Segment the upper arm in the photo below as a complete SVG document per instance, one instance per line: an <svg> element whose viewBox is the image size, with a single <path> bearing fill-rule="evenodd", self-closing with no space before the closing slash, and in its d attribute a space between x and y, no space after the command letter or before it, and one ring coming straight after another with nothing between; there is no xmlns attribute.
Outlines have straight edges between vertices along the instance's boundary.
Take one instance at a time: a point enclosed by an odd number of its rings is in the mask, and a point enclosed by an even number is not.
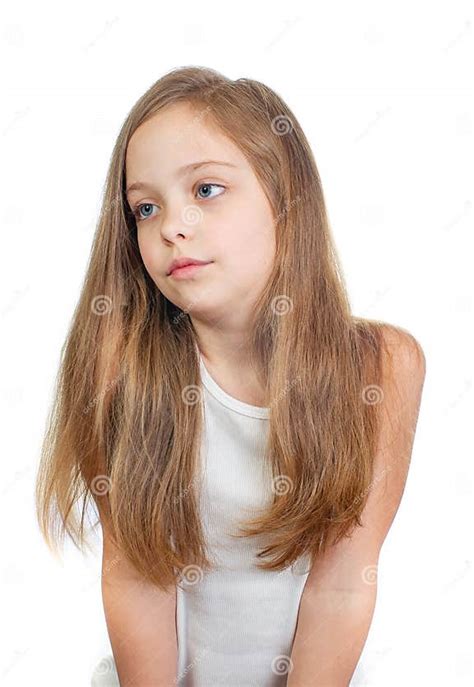
<svg viewBox="0 0 474 687"><path fill-rule="evenodd" d="M108 489L103 490L103 482L100 489L93 489L94 499L97 507L102 533L102 585L111 583L116 580L137 580L139 577L135 569L119 548L114 535L108 493ZM104 461L103 456L98 456L98 472L97 479L105 480L107 474Z"/></svg>
<svg viewBox="0 0 474 687"><path fill-rule="evenodd" d="M176 619L177 598L176 587L172 586L166 591L141 577L117 545L111 531L110 517L103 501L98 500L103 534L102 576L101 586L104 614L120 685L170 685L176 683L176 669L178 654Z"/></svg>
<svg viewBox="0 0 474 687"><path fill-rule="evenodd" d="M425 357L422 348L415 338L405 330L387 326L384 330L384 337L389 354L383 360L381 422L378 435L378 444L374 459L374 471L369 493L361 518L363 526L355 529L351 537L343 539L328 549L322 557L316 559L308 576L307 585L316 585L332 591L362 591L376 575L376 568L381 548L396 514L404 491L413 445L426 369Z"/></svg>
<svg viewBox="0 0 474 687"><path fill-rule="evenodd" d="M117 544L113 535L113 529L106 495L101 494L94 497L97 506L102 533L102 585L106 584L119 575L124 576L134 576L135 574L133 570L124 557Z"/></svg>

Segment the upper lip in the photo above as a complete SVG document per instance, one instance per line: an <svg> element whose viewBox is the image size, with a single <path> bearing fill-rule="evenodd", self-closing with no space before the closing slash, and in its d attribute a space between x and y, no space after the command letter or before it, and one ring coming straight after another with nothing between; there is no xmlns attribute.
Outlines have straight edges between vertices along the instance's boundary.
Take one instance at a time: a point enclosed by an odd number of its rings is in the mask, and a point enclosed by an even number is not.
<svg viewBox="0 0 474 687"><path fill-rule="evenodd" d="M168 269L167 276L169 276L175 269L183 267L187 265L194 264L206 264L211 261L204 261L195 259L188 257L179 257L181 258L174 259L171 263Z"/></svg>

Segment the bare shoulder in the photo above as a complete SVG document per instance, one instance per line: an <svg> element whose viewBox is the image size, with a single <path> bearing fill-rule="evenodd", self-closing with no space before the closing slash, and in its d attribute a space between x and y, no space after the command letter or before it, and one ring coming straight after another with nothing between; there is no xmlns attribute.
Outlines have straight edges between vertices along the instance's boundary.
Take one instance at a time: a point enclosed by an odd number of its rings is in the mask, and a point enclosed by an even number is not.
<svg viewBox="0 0 474 687"><path fill-rule="evenodd" d="M381 480L369 497L365 514L367 522L378 522L376 544L381 547L395 516L403 494L410 464L419 415L426 371L426 360L422 346L412 333L400 327L385 323L382 331L383 337L381 413L378 440L378 446L374 459L374 480Z"/></svg>
<svg viewBox="0 0 474 687"><path fill-rule="evenodd" d="M365 596L368 588L365 571L370 570L377 564L382 547L398 510L405 487L411 458L425 375L425 356L421 345L411 333L399 327L384 323L382 330L383 345L381 391L378 395L380 415L379 429L373 465L373 477L361 517L363 527L358 527L351 536L342 540L333 546L313 564L307 583L308 589L316 588L356 593Z"/></svg>
<svg viewBox="0 0 474 687"><path fill-rule="evenodd" d="M426 360L423 348L414 335L407 330L398 326L388 323L384 323L382 330L385 357L384 358L384 371L389 374L394 372L398 377L416 377L413 381L416 385L416 381L424 378L426 371Z"/></svg>
<svg viewBox="0 0 474 687"><path fill-rule="evenodd" d="M413 433L416 424L426 372L426 360L423 348L414 335L405 329L385 322L382 331L383 346L382 355L382 377L381 381L382 395L382 415L381 440L388 444L390 432L397 434L404 429Z"/></svg>
<svg viewBox="0 0 474 687"><path fill-rule="evenodd" d="M373 465L373 477L361 517L362 526L355 529L351 536L343 539L328 549L324 555L317 558L311 569L307 582L308 589L316 588L325 590L350 592L363 597L371 593L366 581L366 571L372 571L378 562L380 552L398 510L405 487L411 457L425 374L425 357L421 345L411 333L399 327L383 323L382 332L383 343L382 364L383 371L379 398L380 421L376 448Z"/></svg>

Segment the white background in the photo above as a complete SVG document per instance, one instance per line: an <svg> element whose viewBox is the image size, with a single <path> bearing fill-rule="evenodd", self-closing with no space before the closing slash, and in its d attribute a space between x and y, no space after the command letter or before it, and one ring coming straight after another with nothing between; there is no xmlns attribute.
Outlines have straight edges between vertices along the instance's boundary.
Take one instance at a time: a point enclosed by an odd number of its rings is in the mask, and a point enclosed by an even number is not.
<svg viewBox="0 0 474 687"><path fill-rule="evenodd" d="M100 595L100 540L95 556L85 557L68 544L62 565L52 558L38 532L33 503L34 480L60 352L82 284L111 150L122 123L135 101L155 81L173 67L195 65L213 67L232 79L245 76L265 82L284 98L303 127L313 148L354 313L399 325L413 333L424 348L427 373L410 473L401 505L380 558L377 605L369 636L351 685L374 687L465 686L473 684L472 388L474 344L472 335L473 117L473 46L472 5L467 2L273 2L269 3L17 2L3 6L0 38L4 101L0 112L2 265L0 279L2 443L0 517L2 549L1 565L3 638L1 643L0 682L7 687L34 685L89 687L92 669L110 650Z"/></svg>

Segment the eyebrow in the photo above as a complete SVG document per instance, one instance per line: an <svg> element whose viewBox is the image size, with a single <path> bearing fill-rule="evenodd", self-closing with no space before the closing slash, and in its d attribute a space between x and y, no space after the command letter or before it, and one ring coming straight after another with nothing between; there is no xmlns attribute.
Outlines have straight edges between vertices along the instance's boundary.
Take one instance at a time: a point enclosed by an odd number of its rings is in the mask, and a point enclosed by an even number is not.
<svg viewBox="0 0 474 687"><path fill-rule="evenodd" d="M176 173L176 176L179 177L190 171L192 171L201 167L211 165L220 165L235 168L238 166L229 162L224 161L212 160L202 160L204 161L195 162L187 164L179 168ZM131 191L136 190L145 190L148 188L152 188L151 184L143 182L138 181L133 183L127 188L126 192L127 196Z"/></svg>

